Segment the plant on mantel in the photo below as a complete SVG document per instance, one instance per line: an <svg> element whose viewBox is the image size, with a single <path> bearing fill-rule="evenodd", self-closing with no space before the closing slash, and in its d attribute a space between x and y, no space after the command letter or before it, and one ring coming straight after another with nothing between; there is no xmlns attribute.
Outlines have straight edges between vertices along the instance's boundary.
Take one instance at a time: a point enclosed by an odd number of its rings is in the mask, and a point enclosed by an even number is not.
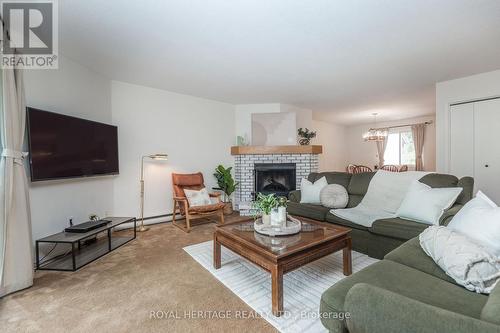
<svg viewBox="0 0 500 333"><path fill-rule="evenodd" d="M216 178L219 189L224 192L224 202L226 202L225 211L224 209L225 214L231 214L232 210L231 195L236 189L236 187L240 184L234 180L231 173L232 167L225 168L224 166L220 165L215 169L214 177Z"/></svg>
<svg viewBox="0 0 500 333"><path fill-rule="evenodd" d="M316 137L316 133L315 131L311 131L307 128L303 129L304 128L299 128L297 131L299 138L299 144L302 145L309 145L312 139Z"/></svg>

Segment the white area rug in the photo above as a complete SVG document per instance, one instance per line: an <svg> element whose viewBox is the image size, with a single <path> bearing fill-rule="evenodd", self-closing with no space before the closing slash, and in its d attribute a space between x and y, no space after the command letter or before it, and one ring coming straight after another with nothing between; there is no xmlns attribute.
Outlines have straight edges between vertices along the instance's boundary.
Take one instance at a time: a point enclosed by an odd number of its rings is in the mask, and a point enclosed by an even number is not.
<svg viewBox="0 0 500 333"><path fill-rule="evenodd" d="M210 241L186 247L183 249L213 275L272 325L282 332L328 332L321 323L318 314L321 294L327 289L344 278L342 266L342 251L333 254L316 261L284 275L284 308L285 314L280 317L273 317L271 310L271 279L270 274L222 246L222 267L216 271L213 267L213 242ZM353 273L378 261L360 253L353 251L352 255Z"/></svg>

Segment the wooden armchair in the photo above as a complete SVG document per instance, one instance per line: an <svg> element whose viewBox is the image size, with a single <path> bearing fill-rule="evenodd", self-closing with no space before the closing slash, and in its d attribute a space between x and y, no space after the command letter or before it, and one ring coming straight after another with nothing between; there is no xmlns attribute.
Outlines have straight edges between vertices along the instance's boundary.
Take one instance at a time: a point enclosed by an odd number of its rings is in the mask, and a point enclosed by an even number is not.
<svg viewBox="0 0 500 333"><path fill-rule="evenodd" d="M208 205L200 206L190 206L183 189L198 190L205 188L203 175L201 173L189 174L176 174L172 173L173 195L173 201L174 205L172 223L184 231L189 232L191 228L191 220L195 219L204 218L211 216L218 216L222 225L224 222L223 210L225 205L220 199L220 193L209 193L210 197L217 198L217 202ZM186 225L185 227L177 223L175 218L177 213L179 213L186 219Z"/></svg>

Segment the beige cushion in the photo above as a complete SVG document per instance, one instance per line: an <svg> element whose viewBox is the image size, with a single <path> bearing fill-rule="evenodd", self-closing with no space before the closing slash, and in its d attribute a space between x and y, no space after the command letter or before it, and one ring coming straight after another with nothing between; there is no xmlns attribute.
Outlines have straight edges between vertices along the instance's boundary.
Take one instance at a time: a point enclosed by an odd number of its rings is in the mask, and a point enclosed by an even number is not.
<svg viewBox="0 0 500 333"><path fill-rule="evenodd" d="M329 184L322 189L320 193L320 201L322 206L335 209L346 208L349 198L346 188L341 185L335 184Z"/></svg>
<svg viewBox="0 0 500 333"><path fill-rule="evenodd" d="M210 197L208 191L204 188L200 190L194 190L184 189L184 191L185 195L188 200L190 207L193 207L210 205L211 203Z"/></svg>
<svg viewBox="0 0 500 333"><path fill-rule="evenodd" d="M317 180L313 183L304 177L301 182L301 199L300 203L304 203L315 204L320 205L320 193L323 188L328 185L327 181L325 177L321 177L321 178Z"/></svg>
<svg viewBox="0 0 500 333"><path fill-rule="evenodd" d="M432 225L439 225L439 221L445 210L451 207L462 191L462 188L458 187L444 188L433 188L416 180L410 185L405 197L396 213L398 217L421 223Z"/></svg>
<svg viewBox="0 0 500 333"><path fill-rule="evenodd" d="M474 199L468 202L453 218L448 227L453 230L460 232L466 235L477 243L489 248L491 252L500 258L500 208L483 193L479 191Z"/></svg>

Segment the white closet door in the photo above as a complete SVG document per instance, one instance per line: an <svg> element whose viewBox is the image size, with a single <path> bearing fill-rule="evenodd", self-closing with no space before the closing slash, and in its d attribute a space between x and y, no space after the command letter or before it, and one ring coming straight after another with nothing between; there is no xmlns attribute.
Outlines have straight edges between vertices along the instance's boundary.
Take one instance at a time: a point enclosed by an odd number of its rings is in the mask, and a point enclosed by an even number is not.
<svg viewBox="0 0 500 333"><path fill-rule="evenodd" d="M498 204L500 204L500 141L498 136L500 132L500 99L484 101L474 103L474 133L475 137L474 150L474 164L475 188L482 191Z"/></svg>
<svg viewBox="0 0 500 333"><path fill-rule="evenodd" d="M450 111L450 168L449 173L458 177L470 176L474 176L474 107L473 103L466 103L468 104L463 104L451 106Z"/></svg>

